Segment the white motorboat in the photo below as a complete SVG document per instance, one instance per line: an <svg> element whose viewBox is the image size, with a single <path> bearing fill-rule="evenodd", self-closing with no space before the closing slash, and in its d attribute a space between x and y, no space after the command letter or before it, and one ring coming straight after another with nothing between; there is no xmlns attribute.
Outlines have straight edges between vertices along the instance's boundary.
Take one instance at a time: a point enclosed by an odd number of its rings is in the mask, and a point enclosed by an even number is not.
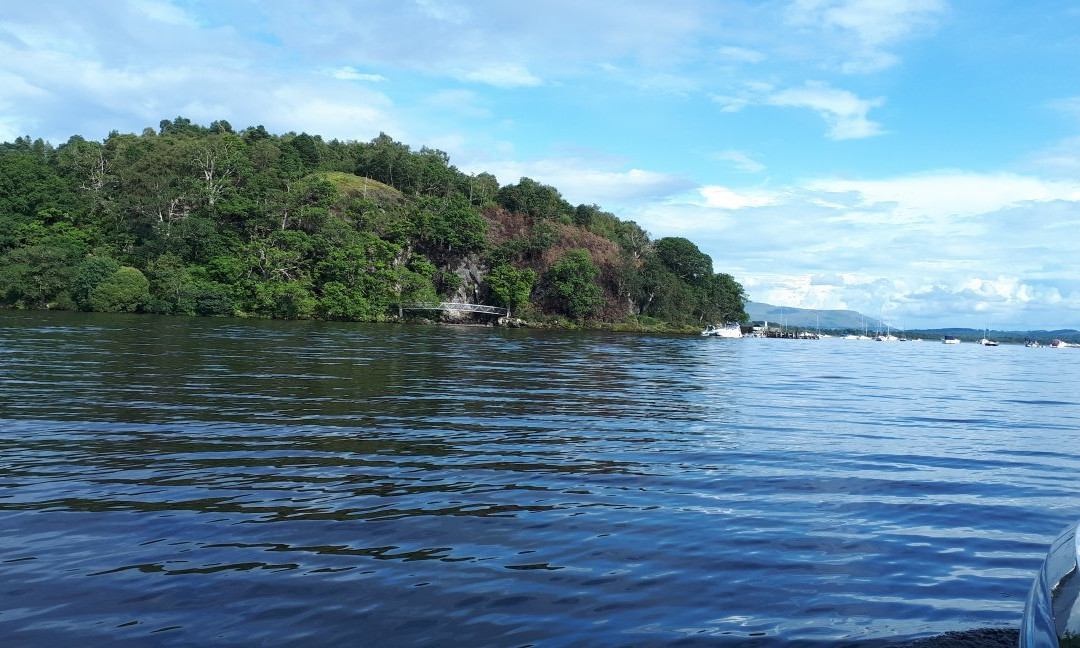
<svg viewBox="0 0 1080 648"><path fill-rule="evenodd" d="M739 323L731 323L723 326L708 325L701 333L702 336L728 338L742 338L743 334Z"/></svg>
<svg viewBox="0 0 1080 648"><path fill-rule="evenodd" d="M961 340L954 336L949 335L945 335L942 339L942 344L960 344Z"/></svg>

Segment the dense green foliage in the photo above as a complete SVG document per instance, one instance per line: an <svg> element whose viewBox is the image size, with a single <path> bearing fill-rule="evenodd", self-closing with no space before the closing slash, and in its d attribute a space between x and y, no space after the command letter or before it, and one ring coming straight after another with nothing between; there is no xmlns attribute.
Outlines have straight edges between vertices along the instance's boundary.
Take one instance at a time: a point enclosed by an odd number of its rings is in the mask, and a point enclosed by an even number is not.
<svg viewBox="0 0 1080 648"><path fill-rule="evenodd" d="M641 228L593 205L571 206L556 189L528 178L504 187L490 174L467 175L451 165L445 152L426 148L415 151L383 134L369 142L326 140L306 133L273 135L259 125L236 132L227 121L215 121L208 128L179 117L137 135L113 132L101 143L74 136L58 147L25 137L0 145L0 305L25 308L377 321L405 316L401 304L438 299L500 304L525 317L619 322L639 317L681 325L746 320L743 288L728 274L713 274L712 260L686 238L652 240Z"/></svg>

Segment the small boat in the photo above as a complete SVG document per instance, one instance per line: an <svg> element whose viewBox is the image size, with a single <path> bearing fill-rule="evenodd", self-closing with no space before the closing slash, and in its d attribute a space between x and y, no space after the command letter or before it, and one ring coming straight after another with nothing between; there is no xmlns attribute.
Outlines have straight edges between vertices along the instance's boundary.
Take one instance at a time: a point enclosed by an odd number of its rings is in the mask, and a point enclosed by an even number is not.
<svg viewBox="0 0 1080 648"><path fill-rule="evenodd" d="M1030 340L1026 342L1025 343L1025 347L1032 348L1040 348L1041 344L1036 340Z"/></svg>
<svg viewBox="0 0 1080 648"><path fill-rule="evenodd" d="M1026 599L1020 630L1019 648L1048 648L1074 644L1064 642L1080 633L1080 607L1076 606L1080 598L1080 582L1076 577L1078 569L1078 524L1072 523L1052 542L1046 557L1033 582Z"/></svg>
<svg viewBox="0 0 1080 648"><path fill-rule="evenodd" d="M1050 345L1051 348L1069 348L1080 347L1080 344L1071 343L1058 339L1054 339Z"/></svg>
<svg viewBox="0 0 1080 648"><path fill-rule="evenodd" d="M743 338L741 327L738 323L732 323L722 326L708 325L701 333L702 336L728 338Z"/></svg>
<svg viewBox="0 0 1080 648"><path fill-rule="evenodd" d="M942 344L960 344L961 340L954 336L949 335L945 335L942 339Z"/></svg>
<svg viewBox="0 0 1080 648"><path fill-rule="evenodd" d="M984 337L979 342L980 345L994 347L999 346L999 342L992 340L988 339Z"/></svg>

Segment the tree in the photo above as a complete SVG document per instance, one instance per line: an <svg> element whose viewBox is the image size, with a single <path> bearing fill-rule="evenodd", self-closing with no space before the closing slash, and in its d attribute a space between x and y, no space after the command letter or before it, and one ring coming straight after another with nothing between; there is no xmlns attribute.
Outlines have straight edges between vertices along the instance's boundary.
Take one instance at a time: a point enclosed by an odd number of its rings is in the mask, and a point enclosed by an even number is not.
<svg viewBox="0 0 1080 648"><path fill-rule="evenodd" d="M729 273L719 273L712 276L709 282L706 298L714 314L706 319L716 322L746 322L750 319L745 311L746 297L743 287Z"/></svg>
<svg viewBox="0 0 1080 648"><path fill-rule="evenodd" d="M89 294L89 302L94 311L115 313L124 312L133 312L137 310L150 299L149 282L142 272L133 267L124 266L96 286Z"/></svg>
<svg viewBox="0 0 1080 648"><path fill-rule="evenodd" d="M592 260L588 251L583 249L574 249L566 252L548 273L547 279L554 293L557 307L570 316L576 319L581 319L594 314L604 302L604 292L595 280L601 272Z"/></svg>
<svg viewBox="0 0 1080 648"><path fill-rule="evenodd" d="M190 270L184 264L180 257L171 253L166 253L150 261L145 272L150 283L151 298L144 309L149 312L168 314L196 314L197 297L199 290Z"/></svg>
<svg viewBox="0 0 1080 648"><path fill-rule="evenodd" d="M712 275L712 260L708 255L701 252L695 244L683 237L668 237L658 240L655 244L655 252L660 261L672 271L680 280L690 283L700 283Z"/></svg>
<svg viewBox="0 0 1080 648"><path fill-rule="evenodd" d="M470 203L480 206L486 205L490 203L494 200L499 189L499 184L496 177L489 173L484 172L468 178L468 196Z"/></svg>
<svg viewBox="0 0 1080 648"><path fill-rule="evenodd" d="M89 234L63 221L46 226L36 221L17 228L13 239L18 245L0 256L0 300L20 307L39 308L59 307L68 309L73 306L67 292L72 268L85 256L89 249Z"/></svg>
<svg viewBox="0 0 1080 648"><path fill-rule="evenodd" d="M493 269L487 276L486 280L497 303L507 308L509 315L520 306L528 302L536 277L535 272L528 268L519 270L507 264L502 264Z"/></svg>
<svg viewBox="0 0 1080 648"><path fill-rule="evenodd" d="M528 215L534 219L557 220L561 215L566 216L568 221L574 210L570 204L564 200L558 190L551 186L542 184L523 176L518 184L505 186L498 191L496 198L497 202L511 212L516 212Z"/></svg>
<svg viewBox="0 0 1080 648"><path fill-rule="evenodd" d="M70 277L70 287L69 291L77 307L83 310L92 310L90 295L100 284L114 275L120 268L120 264L110 256L94 255L86 258L73 268Z"/></svg>
<svg viewBox="0 0 1080 648"><path fill-rule="evenodd" d="M425 197L417 199L415 203L416 209L413 214L413 229L427 256L444 260L482 251L486 246L487 222L474 210L476 209L463 200L445 200Z"/></svg>

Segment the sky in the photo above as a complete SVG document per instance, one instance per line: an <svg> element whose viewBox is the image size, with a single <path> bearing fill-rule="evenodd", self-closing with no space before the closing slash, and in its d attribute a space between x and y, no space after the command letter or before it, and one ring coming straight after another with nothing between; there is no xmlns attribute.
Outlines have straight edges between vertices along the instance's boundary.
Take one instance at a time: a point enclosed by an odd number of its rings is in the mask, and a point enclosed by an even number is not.
<svg viewBox="0 0 1080 648"><path fill-rule="evenodd" d="M114 130L136 133L179 115L205 125L224 118L237 129L262 124L273 133L306 132L332 139L367 141L383 132L411 146L441 148L464 173L491 172L505 185L526 177L555 186L571 204L595 204L646 229L652 237L685 236L713 258L715 271L733 274L752 300L793 307L857 310L903 328L959 326L1018 330L1080 327L1080 6L1069 0L512 0L60 0L49 2L5 1L0 9L0 141L27 135L61 145L72 135L101 140Z"/></svg>

